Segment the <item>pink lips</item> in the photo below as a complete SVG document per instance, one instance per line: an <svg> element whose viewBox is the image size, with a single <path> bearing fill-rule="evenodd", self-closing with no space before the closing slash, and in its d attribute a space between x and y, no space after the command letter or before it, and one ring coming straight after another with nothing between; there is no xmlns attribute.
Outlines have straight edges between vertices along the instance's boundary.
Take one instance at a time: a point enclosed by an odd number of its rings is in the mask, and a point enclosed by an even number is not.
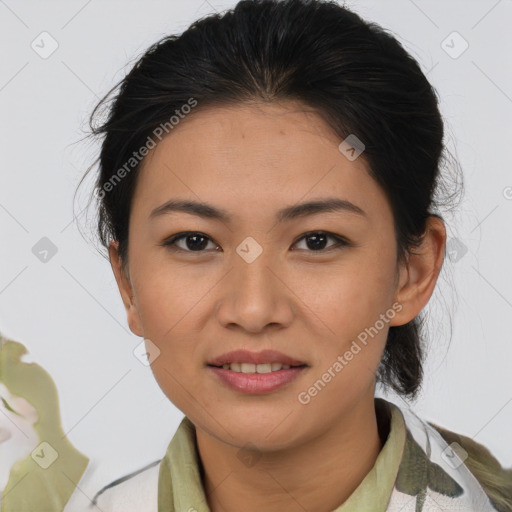
<svg viewBox="0 0 512 512"><path fill-rule="evenodd" d="M274 372L258 374L258 373L247 374L217 367L213 366L208 368L215 374L227 385L232 389L241 392L249 394L258 394L269 393L278 389L287 384L299 376L307 367L303 366L286 369L282 369Z"/></svg>
<svg viewBox="0 0 512 512"><path fill-rule="evenodd" d="M208 369L212 371L221 381L233 390L249 394L263 394L272 392L284 386L299 376L307 367L306 363L290 357L280 352L272 350L264 350L260 352L252 352L245 350L237 350L226 353L211 360L208 364ZM232 363L251 363L256 365L266 363L278 363L291 366L289 369L283 369L267 373L254 373L248 374L227 369L223 369L222 365Z"/></svg>
<svg viewBox="0 0 512 512"><path fill-rule="evenodd" d="M306 364L305 362L294 359L280 352L273 350L265 350L258 352L253 352L245 350L236 350L221 355L208 362L208 365L217 366L221 366L224 364L238 363L246 362L244 363L260 364L272 362L276 362L293 366L298 366Z"/></svg>

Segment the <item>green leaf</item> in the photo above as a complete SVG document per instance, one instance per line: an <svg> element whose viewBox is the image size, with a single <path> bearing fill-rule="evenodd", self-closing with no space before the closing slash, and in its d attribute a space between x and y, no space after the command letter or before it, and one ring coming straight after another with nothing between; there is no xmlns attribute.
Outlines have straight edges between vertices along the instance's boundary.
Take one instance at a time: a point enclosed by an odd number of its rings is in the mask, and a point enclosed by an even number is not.
<svg viewBox="0 0 512 512"><path fill-rule="evenodd" d="M65 436L61 423L57 389L50 375L41 367L34 363L24 363L19 359L28 352L23 344L5 338L0 335L0 380L14 397L22 397L36 409L38 418L33 426L39 437L40 445L26 459L15 463L11 469L8 482L2 494L0 512L62 512L84 472L90 459L77 450ZM10 411L14 407L7 407Z"/></svg>

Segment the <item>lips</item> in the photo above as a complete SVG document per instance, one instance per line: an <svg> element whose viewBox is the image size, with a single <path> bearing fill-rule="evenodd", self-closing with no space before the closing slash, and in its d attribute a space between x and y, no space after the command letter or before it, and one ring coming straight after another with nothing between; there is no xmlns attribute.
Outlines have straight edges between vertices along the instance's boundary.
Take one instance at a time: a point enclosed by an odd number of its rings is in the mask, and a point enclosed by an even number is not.
<svg viewBox="0 0 512 512"><path fill-rule="evenodd" d="M207 364L209 366L213 366L220 367L225 364L238 363L249 363L257 365L267 363L280 363L284 365L295 366L308 366L305 362L296 359L274 350L265 350L258 352L253 352L245 350L236 350L221 355L210 360Z"/></svg>
<svg viewBox="0 0 512 512"><path fill-rule="evenodd" d="M235 392L254 395L267 395L265 394L276 392L285 388L307 371L306 366L292 367L273 372L265 373L248 373L238 372L213 366L209 366L208 371L220 382L225 386Z"/></svg>

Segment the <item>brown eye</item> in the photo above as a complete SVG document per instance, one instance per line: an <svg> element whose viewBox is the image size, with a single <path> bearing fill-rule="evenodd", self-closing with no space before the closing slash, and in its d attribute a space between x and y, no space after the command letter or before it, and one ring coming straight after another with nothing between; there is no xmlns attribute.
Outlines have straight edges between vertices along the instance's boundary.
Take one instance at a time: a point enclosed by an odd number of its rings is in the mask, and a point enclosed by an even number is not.
<svg viewBox="0 0 512 512"><path fill-rule="evenodd" d="M204 249L208 246L208 241L212 241L210 237L201 233L197 232L188 232L186 233L181 233L174 236L169 240L163 243L163 245L175 250L181 250L187 252L204 252ZM176 243L184 239L184 246L180 246Z"/></svg>
<svg viewBox="0 0 512 512"><path fill-rule="evenodd" d="M298 241L305 240L306 242L306 249L312 252L326 252L326 244L328 239L331 239L335 241L335 243L327 248L329 249L350 245L344 240L338 236L327 232L321 231L315 231L304 234Z"/></svg>

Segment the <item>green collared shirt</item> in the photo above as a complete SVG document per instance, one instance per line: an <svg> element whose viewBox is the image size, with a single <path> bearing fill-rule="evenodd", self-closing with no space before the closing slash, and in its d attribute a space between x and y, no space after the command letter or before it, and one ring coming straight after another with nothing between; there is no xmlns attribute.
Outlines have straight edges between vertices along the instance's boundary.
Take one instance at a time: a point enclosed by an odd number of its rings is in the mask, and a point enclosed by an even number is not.
<svg viewBox="0 0 512 512"><path fill-rule="evenodd" d="M185 416L179 426L170 444L160 466L158 493L158 512L211 512L207 502L199 470L200 466L195 437L195 428L191 421ZM390 498L397 475L405 444L405 426L403 417L399 409L392 403L376 398L390 414L390 431L373 467L356 489L345 502L332 512L351 512L358 511L385 512Z"/></svg>
<svg viewBox="0 0 512 512"><path fill-rule="evenodd" d="M331 512L432 512L442 510L463 510L467 512L512 512L512 469L504 469L485 447L466 436L452 432L420 418L410 409L400 407L381 398L375 398L375 405L378 421L379 433L384 444L372 468L347 500ZM201 477L202 467L197 448L195 427L188 418L184 417L170 443L163 458L113 482L99 491L92 502L103 512L210 512Z"/></svg>

